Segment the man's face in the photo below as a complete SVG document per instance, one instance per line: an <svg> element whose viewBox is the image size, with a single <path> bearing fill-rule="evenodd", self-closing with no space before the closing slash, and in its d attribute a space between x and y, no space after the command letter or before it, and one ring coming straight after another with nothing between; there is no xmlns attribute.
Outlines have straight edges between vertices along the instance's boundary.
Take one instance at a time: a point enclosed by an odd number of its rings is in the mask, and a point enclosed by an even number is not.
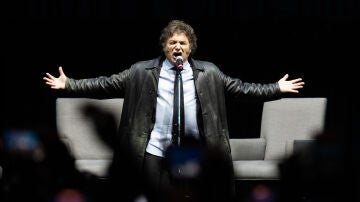
<svg viewBox="0 0 360 202"><path fill-rule="evenodd" d="M191 52L191 49L189 41L187 37L184 33L178 32L177 32L173 34L173 36L168 39L165 44L163 48L164 53L168 60L174 64L175 64L176 58L176 56L182 56L184 61L186 61L188 58Z"/></svg>

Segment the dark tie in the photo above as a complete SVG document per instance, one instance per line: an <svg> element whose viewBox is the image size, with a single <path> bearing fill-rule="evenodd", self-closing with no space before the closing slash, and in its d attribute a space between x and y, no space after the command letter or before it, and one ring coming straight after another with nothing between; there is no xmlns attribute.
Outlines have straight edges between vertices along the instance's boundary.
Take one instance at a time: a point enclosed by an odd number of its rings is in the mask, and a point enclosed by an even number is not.
<svg viewBox="0 0 360 202"><path fill-rule="evenodd" d="M172 142L174 146L181 146L181 141L184 136L184 108L183 87L181 74L181 70L183 69L176 69L174 85L174 105L173 111L174 109L173 118L173 128L172 132L173 134L172 138Z"/></svg>

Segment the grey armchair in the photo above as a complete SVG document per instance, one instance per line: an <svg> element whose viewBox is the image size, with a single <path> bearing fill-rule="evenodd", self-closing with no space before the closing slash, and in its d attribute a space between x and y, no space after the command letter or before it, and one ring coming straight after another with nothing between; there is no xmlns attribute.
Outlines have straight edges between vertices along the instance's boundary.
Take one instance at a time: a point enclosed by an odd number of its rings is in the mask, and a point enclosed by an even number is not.
<svg viewBox="0 0 360 202"><path fill-rule="evenodd" d="M323 131L325 126L326 108L327 102L327 98L284 98L277 100L264 102L261 123L260 138L245 139L230 139L234 169L234 175L237 180L274 180L279 179L279 171L278 164L286 157L292 154L295 149L307 144L313 140L315 135Z"/></svg>

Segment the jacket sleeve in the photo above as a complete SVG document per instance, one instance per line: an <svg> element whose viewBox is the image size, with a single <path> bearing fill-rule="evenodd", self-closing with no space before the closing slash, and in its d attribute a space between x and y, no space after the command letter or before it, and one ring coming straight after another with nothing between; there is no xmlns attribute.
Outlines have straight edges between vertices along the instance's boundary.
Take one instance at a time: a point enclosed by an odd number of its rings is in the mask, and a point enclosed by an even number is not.
<svg viewBox="0 0 360 202"><path fill-rule="evenodd" d="M110 76L102 76L94 78L80 79L67 78L65 86L65 91L69 93L74 94L81 96L98 97L108 97L121 96L125 93L126 85L130 75L131 70L127 69L117 74L114 74Z"/></svg>
<svg viewBox="0 0 360 202"><path fill-rule="evenodd" d="M265 84L259 83L244 82L240 79L231 77L226 75L223 73L218 69L217 68L217 73L219 77L220 77L224 84L225 92L229 95L235 98L244 97L259 99L265 100L276 99L281 97L281 92L279 86L277 82Z"/></svg>

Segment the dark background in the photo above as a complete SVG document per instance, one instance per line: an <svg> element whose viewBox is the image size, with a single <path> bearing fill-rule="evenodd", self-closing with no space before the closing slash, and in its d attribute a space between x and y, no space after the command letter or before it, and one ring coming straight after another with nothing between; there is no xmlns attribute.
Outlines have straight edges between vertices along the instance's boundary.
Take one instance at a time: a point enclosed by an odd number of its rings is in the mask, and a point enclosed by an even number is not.
<svg viewBox="0 0 360 202"><path fill-rule="evenodd" d="M327 124L332 129L341 130L342 135L352 133L357 126L358 120L355 116L359 111L355 97L359 91L358 78L355 73L360 65L359 58L360 26L359 10L360 1L340 0L231 0L176 1L154 0L142 1L90 0L65 1L55 0L8 0L3 2L5 24L2 22L2 93L2 113L5 127L46 125L55 128L55 99L59 94L46 86L42 78L47 72L58 76L58 66L62 65L66 75L75 78L83 78L116 73L129 67L133 62L157 57L160 51L158 40L162 28L172 19L181 19L191 24L197 33L199 47L195 55L196 59L208 60L215 63L227 74L245 81L266 83L277 81L286 73L290 73L290 80L301 76L307 84L299 95L283 95L297 97L329 97ZM259 135L262 104L258 103L228 101L230 133L232 137L255 137Z"/></svg>

